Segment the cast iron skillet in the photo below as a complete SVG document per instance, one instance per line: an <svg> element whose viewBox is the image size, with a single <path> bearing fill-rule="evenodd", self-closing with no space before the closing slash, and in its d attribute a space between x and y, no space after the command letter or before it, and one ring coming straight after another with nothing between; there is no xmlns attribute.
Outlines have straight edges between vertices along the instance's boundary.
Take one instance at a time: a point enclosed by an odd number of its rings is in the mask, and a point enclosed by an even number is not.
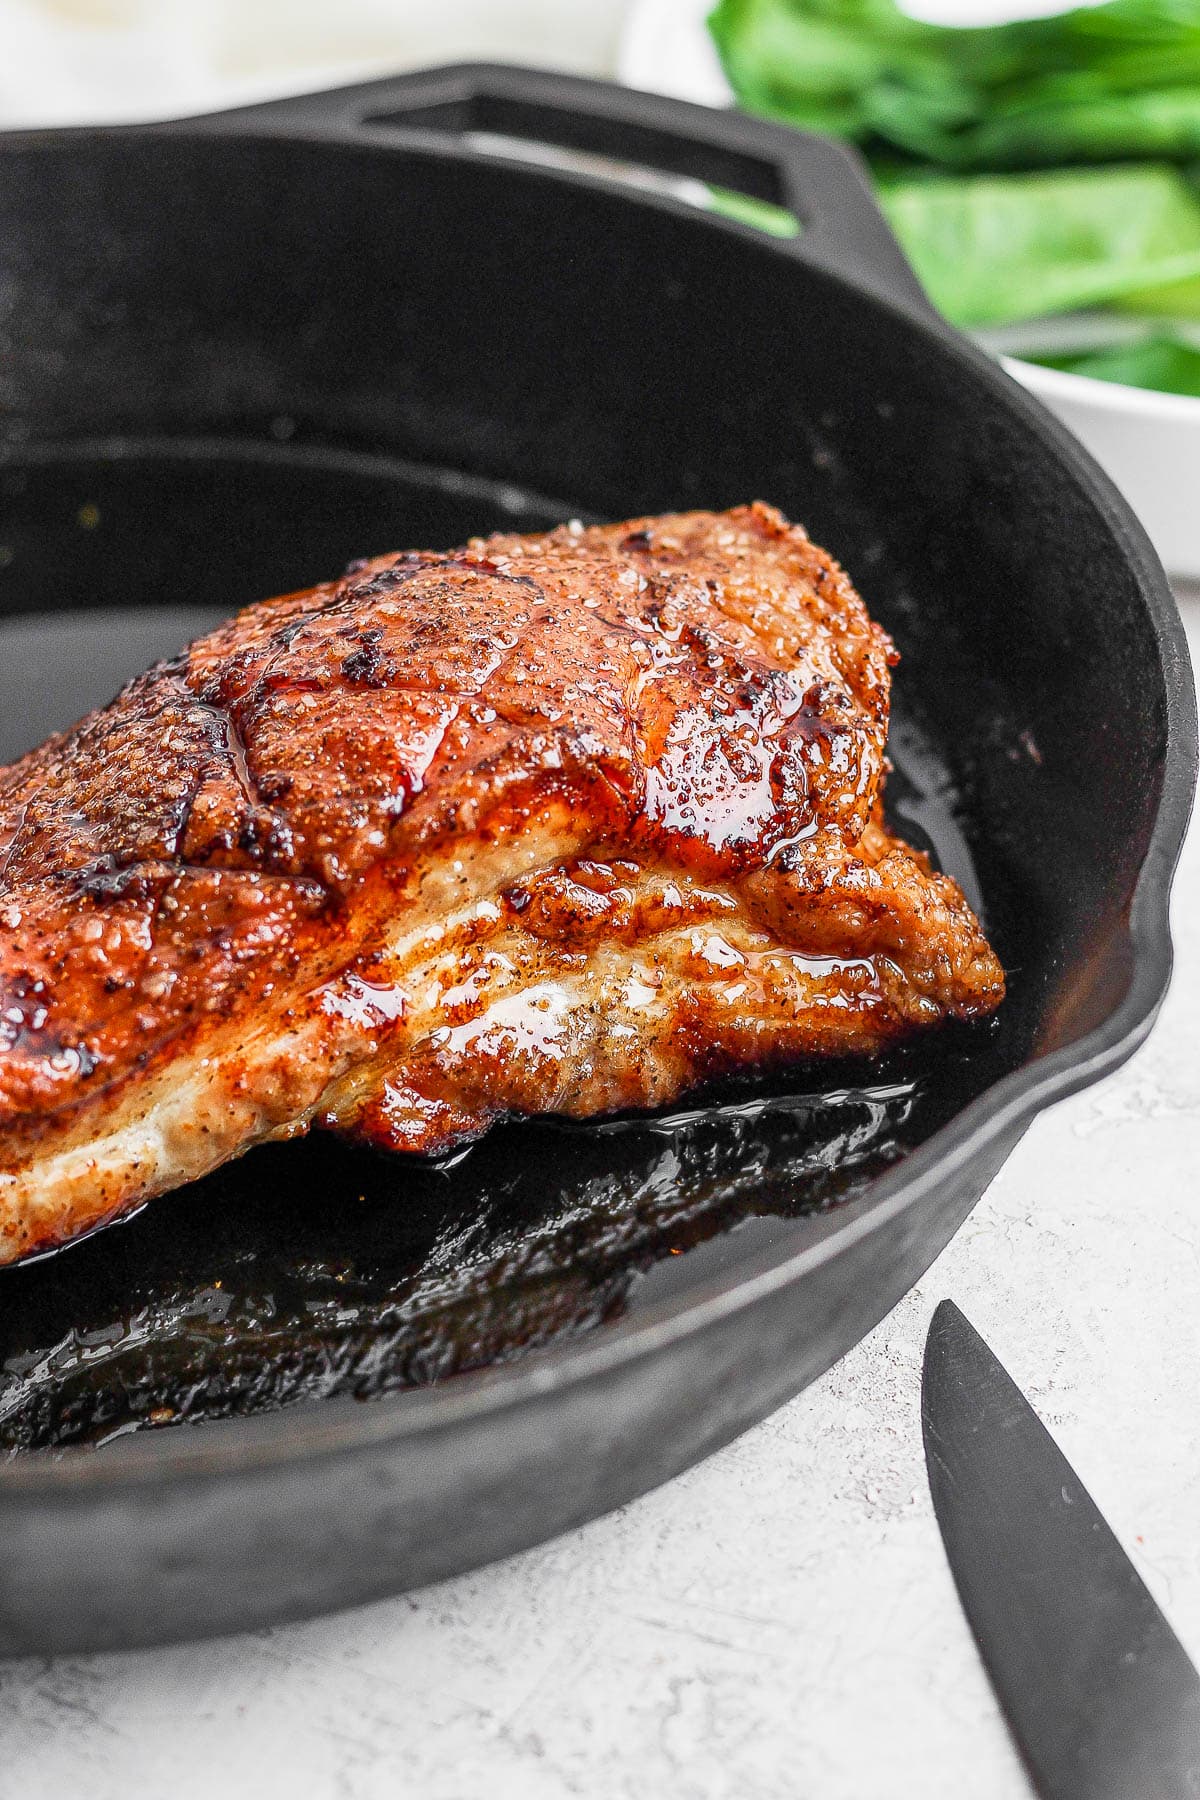
<svg viewBox="0 0 1200 1800"><path fill-rule="evenodd" d="M748 120L546 75L463 67L180 125L16 136L0 144L0 606L0 723L11 755L231 606L322 577L361 552L453 542L492 526L770 498L839 554L901 645L891 810L981 896L1012 987L995 1027L874 1068L798 1072L773 1093L728 1092L679 1120L610 1128L505 1127L457 1168L422 1172L323 1142L263 1153L55 1259L0 1276L0 1651L50 1651L142 1643L287 1619L446 1576L573 1526L669 1477L766 1414L846 1351L928 1266L1039 1109L1118 1065L1147 1033L1169 978L1168 888L1190 801L1197 744L1181 622L1143 533L1097 469L1034 402L932 315L848 156L831 145ZM791 208L804 230L781 240L619 180L601 155L711 182ZM533 165L513 139L567 145L574 167ZM137 1430L216 1413L219 1422Z"/></svg>

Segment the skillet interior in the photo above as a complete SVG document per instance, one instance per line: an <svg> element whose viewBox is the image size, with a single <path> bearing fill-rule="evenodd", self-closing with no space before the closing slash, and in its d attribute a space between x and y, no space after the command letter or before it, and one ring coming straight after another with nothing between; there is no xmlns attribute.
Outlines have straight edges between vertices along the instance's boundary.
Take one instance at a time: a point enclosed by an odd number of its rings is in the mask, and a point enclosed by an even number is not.
<svg viewBox="0 0 1200 1800"><path fill-rule="evenodd" d="M502 1450L482 1421L503 1391L459 1382L378 1410L298 1409L290 1439L240 1426L122 1441L88 1466L111 1474L195 1469L194 1507L217 1473L230 1497L220 1540L179 1550L196 1517L182 1500L136 1513L147 1554L188 1597L170 1621L142 1616L90 1553L79 1466L18 1454L0 1488L14 1533L0 1642L90 1643L142 1640L301 1611L449 1571L586 1516L690 1461L794 1391L873 1323L945 1240L1024 1123L1021 1107L986 1141L955 1140L953 1118L1000 1078L1105 1026L1131 982L1129 908L1155 830L1171 704L1188 732L1188 697L1157 578L1119 504L1038 412L947 333L736 227L589 183L372 135L320 142L218 126L9 140L0 163L1 608L24 738L39 703L17 655L57 645L59 670L90 664L76 704L102 698L122 669L178 642L184 621L162 609L225 608L331 571L369 547L452 541L491 524L773 499L839 556L900 644L897 820L932 835L955 874L977 877L1012 992L991 1033L939 1048L926 1065L839 1072L846 1085L921 1083L918 1105L898 1096L720 1114L673 1136L512 1129L447 1176L425 1176L396 1246L394 1171L326 1144L264 1154L65 1257L0 1277L8 1355L23 1383L9 1445L117 1430L193 1377L189 1406L225 1405L205 1347L232 1337L226 1372L257 1344L222 1307L225 1275L279 1299L238 1257L249 1241L291 1287L281 1360L292 1388L248 1384L229 1404L272 1404L329 1375L339 1293L381 1313L417 1267L434 1282L476 1257L469 1332L399 1337L396 1378L421 1383L448 1370L464 1340L487 1362L598 1324L617 1357L635 1274L659 1257L644 1285L643 1341L666 1355L707 1307L705 1345L646 1381L593 1357L597 1413L580 1386L554 1422L509 1420ZM350 1523L341 1563L323 1539L321 1576L265 1547L298 1542L298 1497L252 1472L258 1448L379 1444L391 1421L440 1434L418 1471L390 1464L387 1551L357 1470L353 1492L375 1546L369 1570ZM1162 988L1164 946L1157 941L1136 1014L1082 1053L1077 1079L1144 1029ZM774 1315L760 1284L763 1247L779 1269L807 1246L806 1302ZM829 1197L831 1166L863 1175L926 1139L925 1148L834 1213L806 1211ZM133 1293L144 1383L102 1375ZM367 1285L365 1300L328 1246L348 1204ZM728 1304L743 1260L758 1270L756 1325L734 1331ZM88 1621L44 1603L84 1581L105 1592ZM542 1282L525 1314L504 1313L514 1265ZM65 1344L67 1370L29 1386L30 1355ZM538 1468L570 1452L575 1472L548 1498ZM696 1218L671 1210L681 1169L703 1201ZM554 1383L543 1375L513 1394L529 1412ZM181 1336L205 1352L190 1372L171 1360ZM862 1227L887 1212L868 1268ZM445 1494L469 1504L448 1541ZM596 1221L633 1216L633 1233L607 1237ZM407 1514L395 1485L420 1480Z"/></svg>
<svg viewBox="0 0 1200 1800"><path fill-rule="evenodd" d="M850 1062L723 1086L665 1116L584 1127L516 1124L438 1166L354 1150L323 1137L256 1153L70 1251L0 1276L0 1453L111 1440L133 1428L238 1415L334 1394L373 1397L496 1363L597 1328L731 1267L751 1249L811 1243L830 1228L829 1208L843 1206L1003 1071L1005 1051L993 1025L951 1033L877 1062ZM39 605L0 626L0 755L14 755L108 696L123 678L226 614L231 596L297 586L301 569L342 567L355 543L451 543L495 523L536 527L581 509L387 460L278 444L237 446L186 442L28 449L0 470L0 527L20 591ZM902 705L892 727L890 813L983 903L950 769ZM192 541L218 551L181 594L175 574ZM162 605L163 590L189 604Z"/></svg>

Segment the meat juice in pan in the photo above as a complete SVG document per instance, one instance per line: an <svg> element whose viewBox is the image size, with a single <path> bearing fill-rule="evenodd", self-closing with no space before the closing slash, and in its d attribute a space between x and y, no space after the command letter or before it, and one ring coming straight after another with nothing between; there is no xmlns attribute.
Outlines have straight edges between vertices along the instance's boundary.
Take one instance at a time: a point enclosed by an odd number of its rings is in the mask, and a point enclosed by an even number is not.
<svg viewBox="0 0 1200 1800"><path fill-rule="evenodd" d="M0 1272L0 1454L71 1443L99 1443L141 1427L249 1413L331 1394L370 1397L516 1358L529 1349L584 1334L703 1278L757 1248L818 1237L831 1207L845 1205L994 1077L991 1025L947 1030L871 1064L839 1064L729 1084L666 1116L573 1127L545 1120L501 1126L468 1151L434 1165L357 1150L324 1137L259 1150L147 1208L132 1220L43 1261ZM205 627L216 614L198 609L169 614L126 611L16 620L6 626L0 712L12 736L0 750L7 757L111 692L121 678ZM903 681L893 703L888 813L894 826L956 878L978 911L981 902L952 782L903 710ZM377 542L413 540L412 528L372 525ZM476 496L472 524L516 524L511 514L482 512ZM518 517L525 530L562 510L548 504ZM80 503L75 516L90 537L104 520Z"/></svg>

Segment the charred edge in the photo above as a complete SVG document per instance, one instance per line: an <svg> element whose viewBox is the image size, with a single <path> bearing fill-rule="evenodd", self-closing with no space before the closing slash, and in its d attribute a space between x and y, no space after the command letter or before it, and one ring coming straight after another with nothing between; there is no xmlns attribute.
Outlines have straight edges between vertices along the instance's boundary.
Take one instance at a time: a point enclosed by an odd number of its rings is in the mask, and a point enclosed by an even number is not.
<svg viewBox="0 0 1200 1800"><path fill-rule="evenodd" d="M107 901L122 899L147 899L161 887L164 877L160 863L159 872L151 873L151 866L141 860L123 862L111 853L107 853L78 868L59 872L50 878L62 882L73 898Z"/></svg>
<svg viewBox="0 0 1200 1800"><path fill-rule="evenodd" d="M358 647L347 656L340 667L344 678L353 684L382 689L388 685L389 671L383 657L382 644L384 633L382 627L371 627L358 634Z"/></svg>

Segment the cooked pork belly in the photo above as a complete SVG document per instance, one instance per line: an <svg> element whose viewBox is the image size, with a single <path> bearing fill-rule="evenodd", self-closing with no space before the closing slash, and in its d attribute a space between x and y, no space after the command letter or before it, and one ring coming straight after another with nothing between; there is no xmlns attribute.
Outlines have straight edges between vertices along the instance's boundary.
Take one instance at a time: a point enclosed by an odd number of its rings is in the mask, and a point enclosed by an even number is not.
<svg viewBox="0 0 1200 1800"><path fill-rule="evenodd" d="M259 1142L325 1126L400 1152L444 1152L508 1113L586 1115L661 1104L721 1073L883 1047L920 1029L989 1013L1003 997L1003 973L957 886L887 832L880 805L893 650L840 569L797 527L762 505L473 541L462 551L381 556L327 585L255 606L129 685L112 704L0 772L0 1262L64 1243Z"/></svg>

